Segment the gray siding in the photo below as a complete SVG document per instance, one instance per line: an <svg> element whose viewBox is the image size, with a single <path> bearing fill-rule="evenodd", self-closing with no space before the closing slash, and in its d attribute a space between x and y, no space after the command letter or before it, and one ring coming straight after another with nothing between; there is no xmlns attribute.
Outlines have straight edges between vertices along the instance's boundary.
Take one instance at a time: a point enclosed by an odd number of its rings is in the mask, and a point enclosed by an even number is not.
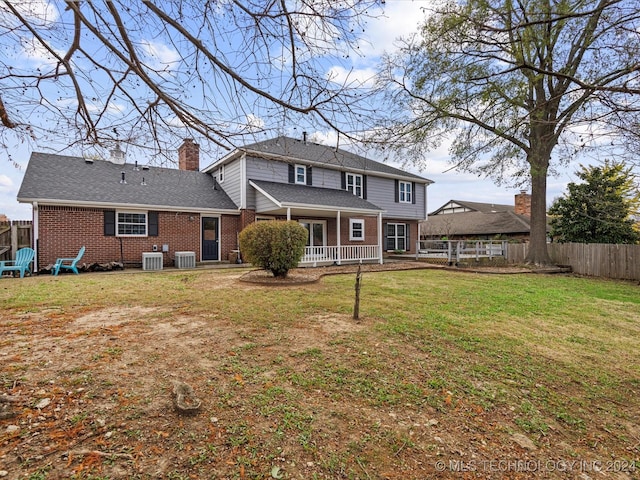
<svg viewBox="0 0 640 480"><path fill-rule="evenodd" d="M256 190L248 185L249 180L262 180L283 183L288 183L288 164L283 162L251 157L247 156L246 160L247 184L246 188L247 194L247 209L256 209Z"/></svg>
<svg viewBox="0 0 640 480"><path fill-rule="evenodd" d="M256 205L255 209L257 213L263 212L267 212L272 211L278 208L276 204L275 204L262 194L256 194ZM250 189L253 190L253 188Z"/></svg>
<svg viewBox="0 0 640 480"><path fill-rule="evenodd" d="M288 183L289 168L289 164L285 162L261 159L262 158L247 157L246 161L247 177L247 182L250 180L261 180L282 183ZM314 166L312 169L312 186L317 187L335 189L340 189L341 185L341 177L339 171ZM255 190L247 185L247 208L256 208L256 195Z"/></svg>
<svg viewBox="0 0 640 480"><path fill-rule="evenodd" d="M241 206L241 163L240 158L224 166L224 177L223 182L219 184L225 192L237 206ZM218 169L211 173L218 179Z"/></svg>
<svg viewBox="0 0 640 480"><path fill-rule="evenodd" d="M341 189L341 174L338 170L327 169L319 167L314 166L312 172L313 186L322 188L337 189Z"/></svg>
<svg viewBox="0 0 640 480"><path fill-rule="evenodd" d="M400 203L395 203L395 183L393 179L383 178L368 174L367 179L367 200L377 206L388 211L384 214L384 218L413 219L422 220L426 217L425 204L425 191L424 184L416 183L416 188L414 194L416 198L416 204ZM247 180L262 180L271 182L288 183L288 163L251 157L246 158ZM312 173L313 186L322 188L341 189L341 171L313 166ZM247 184L247 208L254 209L265 205L257 206L256 191ZM230 197L235 201L236 197L227 191ZM229 172L226 177L230 179Z"/></svg>
<svg viewBox="0 0 640 480"><path fill-rule="evenodd" d="M385 210L383 218L412 219L421 220L426 217L425 206L425 189L423 184L416 183L414 194L416 198L416 203L395 203L395 181L392 179L382 178L369 175L367 178L367 200Z"/></svg>

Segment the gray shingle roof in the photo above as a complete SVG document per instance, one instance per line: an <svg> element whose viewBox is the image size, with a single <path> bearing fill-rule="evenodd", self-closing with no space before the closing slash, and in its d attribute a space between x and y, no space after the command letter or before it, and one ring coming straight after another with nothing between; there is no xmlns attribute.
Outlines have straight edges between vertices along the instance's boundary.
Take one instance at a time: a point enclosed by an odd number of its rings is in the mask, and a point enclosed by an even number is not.
<svg viewBox="0 0 640 480"><path fill-rule="evenodd" d="M198 172L156 167L135 171L133 164L118 165L104 160L96 160L91 163L80 157L66 156L35 152L31 155L18 196L18 201L29 202L33 201L84 205L135 205L155 208L225 210L237 210L238 208L222 189L214 190L215 182L211 175ZM126 184L120 184L122 170L125 172ZM146 185L141 185L143 177Z"/></svg>
<svg viewBox="0 0 640 480"><path fill-rule="evenodd" d="M509 211L486 213L476 211L474 212L469 212L430 216L428 220L422 223L422 234L429 236L477 235L515 234L518 233L530 233L530 218L524 215L519 215Z"/></svg>
<svg viewBox="0 0 640 480"><path fill-rule="evenodd" d="M256 180L251 180L252 183L282 204L289 205L311 205L330 208L339 208L347 210L370 210L374 212L384 211L381 208L345 190L340 190L299 185Z"/></svg>
<svg viewBox="0 0 640 480"><path fill-rule="evenodd" d="M279 156L292 161L311 162L345 170L354 171L358 173L378 173L403 178L409 178L422 183L433 183L431 180L367 158L348 151L297 139L282 136L237 148L239 152L246 152L247 154Z"/></svg>
<svg viewBox="0 0 640 480"><path fill-rule="evenodd" d="M428 215L436 215L442 210L449 207L450 204L456 204L466 208L470 210L485 213L508 212L514 212L515 208L513 205L496 204L492 203L473 202L456 200L451 200L433 212Z"/></svg>

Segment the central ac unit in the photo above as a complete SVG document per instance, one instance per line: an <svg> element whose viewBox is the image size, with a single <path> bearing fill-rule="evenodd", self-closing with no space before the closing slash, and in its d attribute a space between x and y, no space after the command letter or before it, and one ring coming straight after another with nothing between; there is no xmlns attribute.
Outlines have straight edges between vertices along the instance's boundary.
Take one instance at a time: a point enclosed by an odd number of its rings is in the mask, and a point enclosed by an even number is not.
<svg viewBox="0 0 640 480"><path fill-rule="evenodd" d="M195 252L175 252L175 266L179 269L186 269L195 268Z"/></svg>
<svg viewBox="0 0 640 480"><path fill-rule="evenodd" d="M154 253L148 252L150 253L142 253L142 264L143 270L163 270L163 254L159 252L158 253Z"/></svg>

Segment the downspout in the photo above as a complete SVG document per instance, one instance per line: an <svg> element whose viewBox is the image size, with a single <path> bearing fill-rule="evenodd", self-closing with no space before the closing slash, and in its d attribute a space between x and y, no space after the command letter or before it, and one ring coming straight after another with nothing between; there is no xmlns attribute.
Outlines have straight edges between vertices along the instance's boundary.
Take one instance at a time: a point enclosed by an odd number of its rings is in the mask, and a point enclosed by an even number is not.
<svg viewBox="0 0 640 480"><path fill-rule="evenodd" d="M246 153L244 153L240 160L240 173L241 177L240 182L240 209L241 211L247 208L247 189L248 191L247 185L248 185L246 169Z"/></svg>
<svg viewBox="0 0 640 480"><path fill-rule="evenodd" d="M39 254L39 211L37 202L33 202L32 206L33 212L33 247L35 251L34 264L34 272L38 272L39 268L39 264L38 260Z"/></svg>

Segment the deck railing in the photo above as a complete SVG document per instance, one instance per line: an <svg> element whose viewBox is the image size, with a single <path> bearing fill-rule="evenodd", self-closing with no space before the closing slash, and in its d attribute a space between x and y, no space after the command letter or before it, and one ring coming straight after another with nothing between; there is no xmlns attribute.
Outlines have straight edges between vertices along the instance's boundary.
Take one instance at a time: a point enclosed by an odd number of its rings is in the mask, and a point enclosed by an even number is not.
<svg viewBox="0 0 640 480"><path fill-rule="evenodd" d="M506 257L507 253L507 241L476 240L419 240L417 247L417 258L423 258L440 259L452 264L464 259L472 258L478 260L482 258Z"/></svg>
<svg viewBox="0 0 640 480"><path fill-rule="evenodd" d="M349 262L370 261L379 259L379 249L378 245L349 245L345 246L322 246L306 247L304 255L300 262L301 265L312 265L337 263L338 264Z"/></svg>

